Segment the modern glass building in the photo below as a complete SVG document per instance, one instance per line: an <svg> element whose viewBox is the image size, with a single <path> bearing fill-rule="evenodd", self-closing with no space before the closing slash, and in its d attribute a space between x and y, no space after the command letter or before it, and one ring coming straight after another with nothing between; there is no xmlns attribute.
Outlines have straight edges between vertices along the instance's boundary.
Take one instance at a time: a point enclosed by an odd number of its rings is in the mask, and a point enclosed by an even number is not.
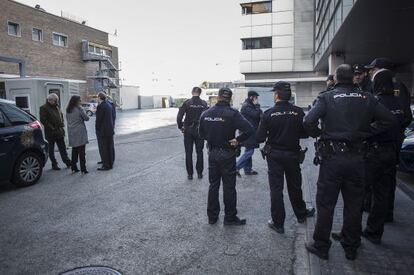
<svg viewBox="0 0 414 275"><path fill-rule="evenodd" d="M389 59L394 63L398 78L403 81L413 92L414 50L414 38L413 34L414 20L414 0L315 0L314 35L314 70L320 72L333 72L340 63L359 64L370 63L375 57L384 57Z"/></svg>

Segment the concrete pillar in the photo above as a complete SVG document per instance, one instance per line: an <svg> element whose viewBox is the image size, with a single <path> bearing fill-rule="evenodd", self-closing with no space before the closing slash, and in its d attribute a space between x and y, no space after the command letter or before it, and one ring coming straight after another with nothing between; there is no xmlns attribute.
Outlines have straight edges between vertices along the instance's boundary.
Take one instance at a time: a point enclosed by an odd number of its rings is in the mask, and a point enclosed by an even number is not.
<svg viewBox="0 0 414 275"><path fill-rule="evenodd" d="M345 63L345 58L344 54L336 53L331 53L328 59L329 65L329 74L335 74L335 71L338 66Z"/></svg>

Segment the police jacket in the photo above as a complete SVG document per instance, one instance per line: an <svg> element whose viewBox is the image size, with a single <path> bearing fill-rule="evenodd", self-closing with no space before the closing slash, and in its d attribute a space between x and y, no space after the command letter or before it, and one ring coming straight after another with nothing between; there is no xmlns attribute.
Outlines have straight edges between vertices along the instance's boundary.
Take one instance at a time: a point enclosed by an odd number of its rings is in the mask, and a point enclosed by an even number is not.
<svg viewBox="0 0 414 275"><path fill-rule="evenodd" d="M359 84L360 89L364 92L373 93L372 84L372 83L368 76L366 76L362 82L362 83Z"/></svg>
<svg viewBox="0 0 414 275"><path fill-rule="evenodd" d="M393 127L386 131L380 133L369 138L369 141L376 142L381 144L388 143L397 143L400 139L401 133L405 127L403 127L404 121L404 111L403 111L400 103L393 93L383 93L375 95L380 103L386 107L391 113L395 119Z"/></svg>
<svg viewBox="0 0 414 275"><path fill-rule="evenodd" d="M113 108L110 103L106 100L104 100L97 106L96 117L95 127L96 131L96 135L100 137L109 137L114 135L114 125L113 112Z"/></svg>
<svg viewBox="0 0 414 275"><path fill-rule="evenodd" d="M389 129L393 126L394 118L390 112L383 105L378 102L372 94L361 91L360 88L350 84L337 84L334 89L319 96L315 105L304 118L304 125L310 136L314 137L321 136L321 140L327 140L349 142L359 142L364 141L369 137ZM321 129L317 126L321 118Z"/></svg>
<svg viewBox="0 0 414 275"><path fill-rule="evenodd" d="M260 105L257 105L253 104L252 100L248 98L243 104L240 112L246 120L248 120L253 127L255 131L257 130L260 122L261 117L263 113L260 107ZM259 146L260 145L256 142L256 138L254 133L253 135L243 142L243 146L247 148L258 148Z"/></svg>
<svg viewBox="0 0 414 275"><path fill-rule="evenodd" d="M230 147L229 141L235 138L235 134L238 129L241 133L236 139L241 143L248 139L252 135L254 134L254 130L250 123L236 110L230 107L229 103L220 100L215 106L210 108L201 115L199 131L200 137L208 141L209 146L213 147L228 148Z"/></svg>
<svg viewBox="0 0 414 275"><path fill-rule="evenodd" d="M267 143L274 149L290 151L300 151L299 139L303 138L307 138L308 136L303 126L304 111L300 108L291 104L287 101L280 101L275 104L275 106L265 112L259 126L256 136L259 143L265 142L267 139Z"/></svg>
<svg viewBox="0 0 414 275"><path fill-rule="evenodd" d="M198 123L201 115L204 111L208 109L208 107L207 103L198 96L194 96L190 99L186 100L180 108L177 117L177 124L179 129L185 128L198 127ZM183 123L183 118L185 114L185 118Z"/></svg>
<svg viewBox="0 0 414 275"><path fill-rule="evenodd" d="M395 95L397 98L404 113L403 129L404 129L409 126L413 119L411 108L411 98L410 93L407 88L402 82L395 78L393 79L394 85L394 91Z"/></svg>

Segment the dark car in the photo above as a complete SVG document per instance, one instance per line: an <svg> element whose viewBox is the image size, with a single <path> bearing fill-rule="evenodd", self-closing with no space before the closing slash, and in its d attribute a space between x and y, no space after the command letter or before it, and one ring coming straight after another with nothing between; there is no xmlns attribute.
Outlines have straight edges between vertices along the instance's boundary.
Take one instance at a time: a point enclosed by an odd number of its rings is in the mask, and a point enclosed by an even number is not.
<svg viewBox="0 0 414 275"><path fill-rule="evenodd" d="M407 172L411 173L414 172L414 134L412 131L405 139L401 148L399 164L399 170L403 172Z"/></svg>
<svg viewBox="0 0 414 275"><path fill-rule="evenodd" d="M22 187L33 185L41 178L44 166L47 160L48 156L47 152L48 148L48 144L44 138L40 122L33 116L18 108L8 101L0 99L0 182L11 181L17 186Z"/></svg>

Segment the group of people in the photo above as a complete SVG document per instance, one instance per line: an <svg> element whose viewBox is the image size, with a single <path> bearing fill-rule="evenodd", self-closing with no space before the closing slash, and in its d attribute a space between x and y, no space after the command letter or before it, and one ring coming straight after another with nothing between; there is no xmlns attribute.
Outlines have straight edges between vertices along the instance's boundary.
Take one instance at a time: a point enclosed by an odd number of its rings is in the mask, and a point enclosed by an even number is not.
<svg viewBox="0 0 414 275"><path fill-rule="evenodd" d="M208 141L209 185L207 212L209 224L216 224L220 214L219 187L223 182L223 196L225 209L224 225L245 225L247 220L237 217L237 205L236 178L242 168L248 176L258 174L252 169L251 158L259 143L265 143L262 152L267 160L271 202L271 219L268 223L269 227L280 234L284 234L285 211L283 199L284 177L286 181L290 201L298 223L304 223L306 219L315 215L315 208L307 208L302 195L302 178L300 165L304 159L306 151L301 148L300 139L311 137L316 138L314 163L320 166L316 198L317 218L312 242L305 244L306 249L322 259L328 259L331 239L341 242L348 260L355 260L362 236L374 244L380 244L386 221L393 221L393 210L396 175L396 167L405 129L412 120L409 91L395 76L389 61L385 59L377 59L367 66L342 64L336 70L335 75L328 77L327 91L321 92L308 114L290 102L292 96L290 82L277 82L273 88L275 105L263 114L258 103L258 93L250 92L240 112L231 108L232 92L228 87L220 89L217 104L208 109L206 103L200 99L201 89L193 88L193 98L185 102L180 109L177 119L179 129L184 133L188 178L192 180L192 146L196 143L197 153L197 174L202 178L204 140ZM340 192L342 194L344 205L342 231L332 233L333 215ZM362 210L369 212L366 228L362 229ZM238 146L246 146L244 154L237 160Z"/></svg>
<svg viewBox="0 0 414 275"><path fill-rule="evenodd" d="M45 137L49 144L49 156L53 170L62 170L59 166L54 153L56 144L63 162L74 173L88 174L86 163L86 145L89 139L85 122L89 120L89 116L85 112L81 106L81 97L77 95L71 97L66 110L67 134L69 145L72 149L71 159L69 158L65 141L65 126L64 117L60 107L58 94L52 93L48 95L46 104L40 106L40 119L44 127ZM105 93L102 92L98 94L98 104L96 112L96 121L95 126L98 145L101 161L97 163L103 165L97 170L106 171L112 169L115 158L114 141L114 132L116 112L114 103L109 101ZM80 171L78 167L78 160L80 163Z"/></svg>

